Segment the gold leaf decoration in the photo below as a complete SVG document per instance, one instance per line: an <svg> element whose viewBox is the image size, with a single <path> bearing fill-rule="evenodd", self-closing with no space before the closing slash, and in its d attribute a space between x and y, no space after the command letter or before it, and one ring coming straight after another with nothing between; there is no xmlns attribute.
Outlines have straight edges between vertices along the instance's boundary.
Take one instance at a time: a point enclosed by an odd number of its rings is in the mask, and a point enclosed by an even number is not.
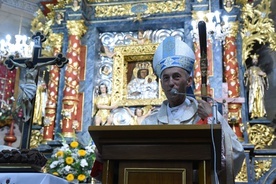
<svg viewBox="0 0 276 184"><path fill-rule="evenodd" d="M248 124L248 130L247 128L248 134L248 136L249 142L255 146L255 149L262 149L266 147L267 146L271 146L275 138L274 133L274 129L271 127L267 127L269 126L258 124L256 124L250 127Z"/></svg>
<svg viewBox="0 0 276 184"><path fill-rule="evenodd" d="M257 43L265 45L265 44L269 43L269 45L272 50L276 50L276 37L275 30L273 22L273 20L269 18L269 14L271 13L270 8L270 0L262 0L261 3L254 7L253 4L246 4L242 9L242 16L243 22L244 22L242 27L241 34L243 40L242 47L242 61L244 65L247 58L248 58L251 53L252 49L253 51L253 46Z"/></svg>
<svg viewBox="0 0 276 184"><path fill-rule="evenodd" d="M255 160L254 163L255 176L255 180L258 181L265 173L269 171L272 165L272 159L269 159L265 160Z"/></svg>
<svg viewBox="0 0 276 184"><path fill-rule="evenodd" d="M126 4L114 4L116 5L105 4L96 6L95 11L95 17L105 17L124 16L130 16L135 14L131 11L132 5L133 4L124 3ZM143 13L146 14L150 14L167 13L183 11L185 10L185 1L181 1L177 0L177 1L156 2L150 3L143 3L147 6L147 10Z"/></svg>
<svg viewBox="0 0 276 184"><path fill-rule="evenodd" d="M248 182L247 172L247 168L245 160L244 160L241 170L238 174L235 179L235 182Z"/></svg>

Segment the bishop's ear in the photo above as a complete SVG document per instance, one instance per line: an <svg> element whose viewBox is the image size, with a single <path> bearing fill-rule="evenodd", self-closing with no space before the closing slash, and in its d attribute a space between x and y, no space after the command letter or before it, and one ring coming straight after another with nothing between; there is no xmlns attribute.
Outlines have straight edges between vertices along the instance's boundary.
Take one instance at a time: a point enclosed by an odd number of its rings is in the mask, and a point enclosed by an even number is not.
<svg viewBox="0 0 276 184"><path fill-rule="evenodd" d="M187 81L187 87L190 87L192 84L193 80L194 79L190 76Z"/></svg>

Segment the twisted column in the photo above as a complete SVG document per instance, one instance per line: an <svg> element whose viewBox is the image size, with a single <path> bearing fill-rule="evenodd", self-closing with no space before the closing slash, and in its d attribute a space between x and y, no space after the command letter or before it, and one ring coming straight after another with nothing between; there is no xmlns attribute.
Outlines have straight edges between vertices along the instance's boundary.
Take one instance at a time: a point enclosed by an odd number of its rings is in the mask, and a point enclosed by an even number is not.
<svg viewBox="0 0 276 184"><path fill-rule="evenodd" d="M82 62L80 58L81 52L81 42L80 37L86 32L86 28L82 19L77 21L67 21L67 28L69 32L69 43L67 53L67 57L69 61L66 67L65 74L65 85L63 93L62 108L62 114L63 116L61 125L62 133L64 137L73 137L75 134L75 130L81 127L83 123L79 119L79 115L82 112L77 108L79 104L79 91L80 73Z"/></svg>
<svg viewBox="0 0 276 184"><path fill-rule="evenodd" d="M58 95L59 77L60 70L56 65L52 65L49 72L48 92L47 95L47 102L45 110L44 124L43 141L43 142L50 141L54 139L54 131L56 115L56 111ZM63 39L63 34L51 34L49 38L51 42L54 47L54 55L56 55L61 52L62 43Z"/></svg>
<svg viewBox="0 0 276 184"><path fill-rule="evenodd" d="M239 138L242 139L242 133L240 127L242 125L241 112L242 102L237 99L240 97L240 85L238 75L239 77L239 70L237 58L236 36L238 29L238 24L236 23L231 26L232 30L231 34L225 38L224 51L223 57L224 59L224 77L227 84L228 90L228 98L231 99L228 103L228 112L229 110L228 117L230 119L235 119L235 121L230 122L231 125L234 131Z"/></svg>

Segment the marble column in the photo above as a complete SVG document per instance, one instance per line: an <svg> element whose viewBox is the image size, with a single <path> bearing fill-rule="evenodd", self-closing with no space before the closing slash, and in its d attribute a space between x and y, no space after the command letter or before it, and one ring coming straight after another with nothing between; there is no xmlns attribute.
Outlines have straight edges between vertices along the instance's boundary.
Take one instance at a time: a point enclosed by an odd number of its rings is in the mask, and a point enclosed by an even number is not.
<svg viewBox="0 0 276 184"><path fill-rule="evenodd" d="M47 102L45 110L44 127L43 138L43 142L49 141L53 140L54 136L54 130L57 110L56 109L57 105L58 91L58 87L60 78L59 76L60 70L56 65L52 65L49 72L49 77L47 98ZM62 43L63 39L63 34L52 34L50 35L52 43L54 47L54 55L56 55L61 52Z"/></svg>
<svg viewBox="0 0 276 184"><path fill-rule="evenodd" d="M80 109L77 108L79 104L80 99L79 98L79 91L80 75L81 75L80 71L84 61L81 60L81 41L80 39L86 31L86 28L83 20L76 21L67 21L67 27L69 34L69 40L68 38L69 43L67 53L67 58L69 61L66 67L65 74L65 84L63 92L62 109L62 133L64 137L75 137L75 130L81 127L82 122L78 118L80 113L82 113Z"/></svg>

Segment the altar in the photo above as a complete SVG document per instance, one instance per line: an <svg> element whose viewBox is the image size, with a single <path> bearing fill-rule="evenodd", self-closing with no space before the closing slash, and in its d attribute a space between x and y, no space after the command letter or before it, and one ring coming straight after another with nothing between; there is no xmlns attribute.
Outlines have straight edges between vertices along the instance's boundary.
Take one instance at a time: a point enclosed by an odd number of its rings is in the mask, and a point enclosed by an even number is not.
<svg viewBox="0 0 276 184"><path fill-rule="evenodd" d="M0 183L4 183L19 184L33 183L38 184L51 184L55 183L62 184L68 184L69 182L63 179L50 174L44 173L0 173Z"/></svg>

